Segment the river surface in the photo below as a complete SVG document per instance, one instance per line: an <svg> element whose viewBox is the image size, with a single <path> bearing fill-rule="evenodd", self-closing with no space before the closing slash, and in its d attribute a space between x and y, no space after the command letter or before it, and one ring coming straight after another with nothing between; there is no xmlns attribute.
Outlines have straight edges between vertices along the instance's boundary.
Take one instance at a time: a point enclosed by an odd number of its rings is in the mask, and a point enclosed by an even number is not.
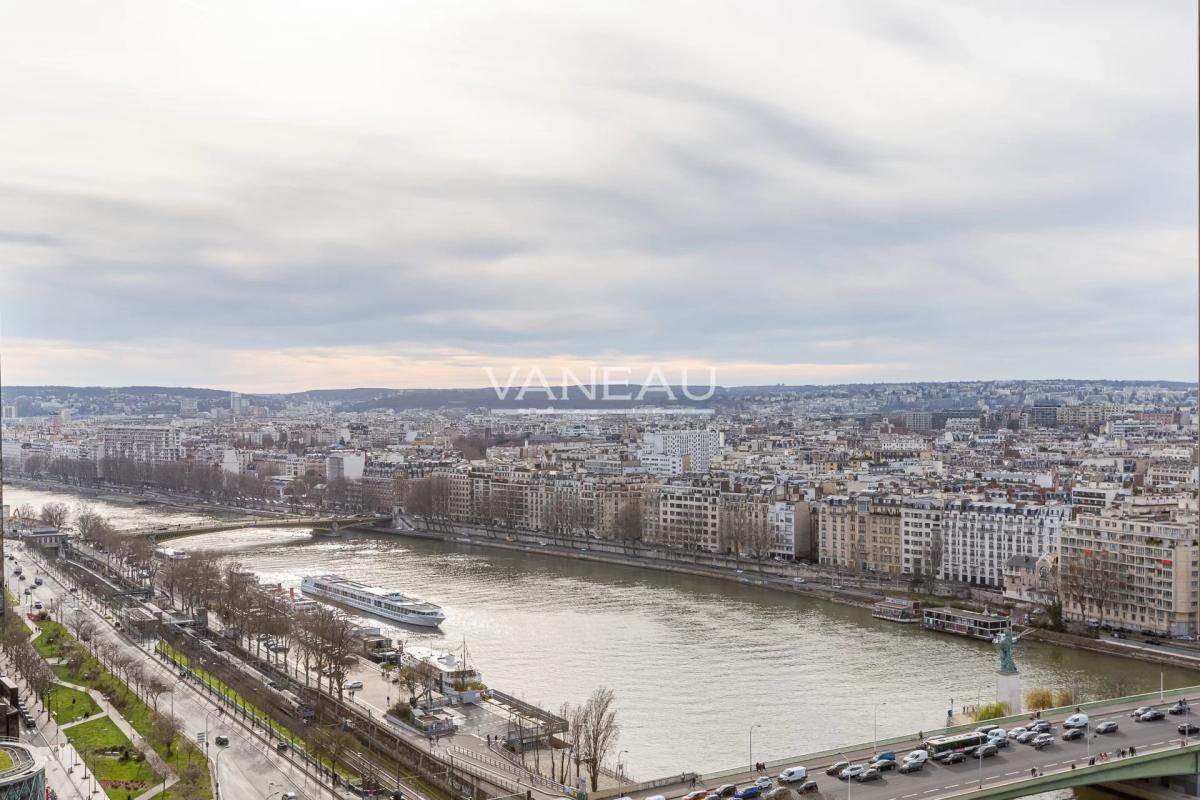
<svg viewBox="0 0 1200 800"><path fill-rule="evenodd" d="M185 550L214 550L256 572L266 581L297 588L304 574L334 572L372 584L416 593L443 606L449 617L438 633L371 620L410 644L460 649L464 642L488 684L554 711L564 702L581 703L596 686L611 686L619 702L620 744L629 772L641 779L692 769L706 771L860 742L939 726L949 707L994 699L998 652L991 644L872 619L868 610L785 593L697 577L460 544L351 533L337 539L315 538L302 530L259 528L200 535L170 543ZM1165 687L1200 685L1200 673L1025 641L1014 652L1025 687L1072 687L1084 697L1111 696L1119 686L1127 694ZM185 524L214 518L207 514L85 500L119 528ZM5 485L4 500L12 507L56 501L77 505L82 499L65 492L38 491Z"/></svg>

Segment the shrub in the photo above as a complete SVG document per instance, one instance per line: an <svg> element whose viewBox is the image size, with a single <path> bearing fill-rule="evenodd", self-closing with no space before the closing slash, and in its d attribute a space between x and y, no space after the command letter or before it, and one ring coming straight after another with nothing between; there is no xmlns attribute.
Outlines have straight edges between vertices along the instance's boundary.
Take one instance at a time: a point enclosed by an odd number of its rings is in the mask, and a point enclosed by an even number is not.
<svg viewBox="0 0 1200 800"><path fill-rule="evenodd" d="M1060 688L1054 690L1054 703L1056 707L1065 707L1073 704L1076 700L1076 693L1069 688Z"/></svg>
<svg viewBox="0 0 1200 800"><path fill-rule="evenodd" d="M1004 717L1010 715L1010 708L1008 703L998 701L985 704L978 709L975 716L975 721L982 721Z"/></svg>
<svg viewBox="0 0 1200 800"><path fill-rule="evenodd" d="M1036 711L1047 709L1054 707L1054 696L1052 691L1047 688L1033 688L1026 692L1025 697L1025 705L1029 710Z"/></svg>

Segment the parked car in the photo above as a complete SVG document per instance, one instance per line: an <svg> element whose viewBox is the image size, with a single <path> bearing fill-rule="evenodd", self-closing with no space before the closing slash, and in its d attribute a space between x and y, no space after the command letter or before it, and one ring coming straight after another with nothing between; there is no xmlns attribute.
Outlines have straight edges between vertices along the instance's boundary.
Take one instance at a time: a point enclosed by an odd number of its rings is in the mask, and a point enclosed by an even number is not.
<svg viewBox="0 0 1200 800"><path fill-rule="evenodd" d="M1039 750L1053 743L1054 739L1053 735L1049 733L1040 733L1033 739L1031 743L1034 748Z"/></svg>
<svg viewBox="0 0 1200 800"><path fill-rule="evenodd" d="M1151 709L1135 719L1140 722L1147 722L1156 721L1164 719L1166 715L1164 711L1160 709Z"/></svg>
<svg viewBox="0 0 1200 800"><path fill-rule="evenodd" d="M843 770L850 766L850 762L846 761L838 761L825 770L827 775L836 777L840 775Z"/></svg>
<svg viewBox="0 0 1200 800"><path fill-rule="evenodd" d="M1181 715L1187 713L1189 709L1189 707L1186 701L1180 700L1167 709L1167 713L1174 715Z"/></svg>
<svg viewBox="0 0 1200 800"><path fill-rule="evenodd" d="M882 751L874 755L871 760L873 761L886 760L896 760L896 753L893 751Z"/></svg>
<svg viewBox="0 0 1200 800"><path fill-rule="evenodd" d="M1017 739L1028 730L1024 727L1015 727L1010 729L1009 728L1007 735L1009 739Z"/></svg>
<svg viewBox="0 0 1200 800"><path fill-rule="evenodd" d="M1127 635L1122 632L1119 631L1112 633L1112 637L1118 639L1127 639Z"/></svg>
<svg viewBox="0 0 1200 800"><path fill-rule="evenodd" d="M1162 640L1161 640L1156 637L1152 637L1144 640L1144 644L1155 646L1160 646L1164 644Z"/></svg>
<svg viewBox="0 0 1200 800"><path fill-rule="evenodd" d="M856 777L866 771L867 767L862 764L851 764L845 768L839 773L838 777L843 780L849 780Z"/></svg>
<svg viewBox="0 0 1200 800"><path fill-rule="evenodd" d="M758 786L760 790L765 791L772 787L773 783L771 778L765 776L757 779L754 783L754 785Z"/></svg>
<svg viewBox="0 0 1200 800"><path fill-rule="evenodd" d="M731 797L737 792L737 788L735 784L726 784L718 787L715 791L716 794L723 798Z"/></svg>
<svg viewBox="0 0 1200 800"><path fill-rule="evenodd" d="M39 586L44 584L43 583L43 579L39 576L40 577L35 577L34 583Z"/></svg>
<svg viewBox="0 0 1200 800"><path fill-rule="evenodd" d="M227 746L229 743L228 737L224 735L219 735L214 738L214 743L219 746Z"/></svg>
<svg viewBox="0 0 1200 800"><path fill-rule="evenodd" d="M1182 735L1194 735L1200 733L1200 726L1198 726L1194 723L1182 723L1177 726L1178 733Z"/></svg>
<svg viewBox="0 0 1200 800"><path fill-rule="evenodd" d="M986 743L976 747L972 754L975 757L980 759L994 756L998 754L998 747L993 743Z"/></svg>
<svg viewBox="0 0 1200 800"><path fill-rule="evenodd" d="M997 726L992 728L992 730L988 731L986 735L991 739L1003 738L1007 738L1007 731L1003 728Z"/></svg>
<svg viewBox="0 0 1200 800"><path fill-rule="evenodd" d="M701 800L708 795L708 790L696 790L684 796L681 800Z"/></svg>
<svg viewBox="0 0 1200 800"><path fill-rule="evenodd" d="M960 763L966 760L967 756L965 752L961 751L948 751L937 758L943 764L948 765Z"/></svg>
<svg viewBox="0 0 1200 800"><path fill-rule="evenodd" d="M807 780L794 790L798 792L803 793L811 793L819 791L819 788L817 782L813 780Z"/></svg>
<svg viewBox="0 0 1200 800"><path fill-rule="evenodd" d="M44 607L42 602L39 601L34 603L34 610L42 610Z"/></svg>
<svg viewBox="0 0 1200 800"><path fill-rule="evenodd" d="M750 800L757 797L762 793L762 789L757 784L751 784L735 794L734 796L735 800Z"/></svg>
<svg viewBox="0 0 1200 800"><path fill-rule="evenodd" d="M907 774L922 770L925 765L925 761L911 760L906 760L898 769L899 774Z"/></svg>
<svg viewBox="0 0 1200 800"><path fill-rule="evenodd" d="M1077 713L1068 717L1063 723L1063 728L1086 728L1089 723L1089 718L1087 714Z"/></svg>
<svg viewBox="0 0 1200 800"><path fill-rule="evenodd" d="M277 752L284 753L288 752L289 748L289 743L285 741L280 741L276 743L275 748Z"/></svg>
<svg viewBox="0 0 1200 800"><path fill-rule="evenodd" d="M1040 732L1035 730L1030 729L1021 734L1017 738L1017 743L1028 744L1032 743L1033 739L1040 735Z"/></svg>
<svg viewBox="0 0 1200 800"><path fill-rule="evenodd" d="M994 737L989 740L991 744L992 744L998 748L1007 748L1010 742L1006 735L1001 737Z"/></svg>
<svg viewBox="0 0 1200 800"><path fill-rule="evenodd" d="M1070 741L1078 739L1082 739L1085 735L1084 729L1080 728L1066 728L1061 735L1061 739L1065 741Z"/></svg>
<svg viewBox="0 0 1200 800"><path fill-rule="evenodd" d="M881 779L882 775L880 770L872 767L867 769L855 776L855 780L860 783L873 781Z"/></svg>
<svg viewBox="0 0 1200 800"><path fill-rule="evenodd" d="M1137 708L1132 712L1131 711L1130 716L1136 719L1149 711L1153 710L1153 707L1149 706L1142 706Z"/></svg>
<svg viewBox="0 0 1200 800"><path fill-rule="evenodd" d="M914 761L922 764L928 760L930 756L927 750L922 749L918 749L910 752L905 756L904 761L907 762Z"/></svg>
<svg viewBox="0 0 1200 800"><path fill-rule="evenodd" d="M880 759L871 763L869 767L883 771L894 769L898 766L897 762L893 759Z"/></svg>
<svg viewBox="0 0 1200 800"><path fill-rule="evenodd" d="M1098 734L1107 734L1117 732L1119 727L1117 722L1110 720L1100 722L1096 727L1094 731Z"/></svg>
<svg viewBox="0 0 1200 800"><path fill-rule="evenodd" d="M801 577L794 577L791 581L798 584L802 584L806 583L806 582L805 578Z"/></svg>
<svg viewBox="0 0 1200 800"><path fill-rule="evenodd" d="M781 783L790 783L807 780L807 769L802 766L794 766L784 770L779 774L778 779Z"/></svg>
<svg viewBox="0 0 1200 800"><path fill-rule="evenodd" d="M999 725L992 724L988 724L976 728L974 732L989 735L993 731L999 729Z"/></svg>
<svg viewBox="0 0 1200 800"><path fill-rule="evenodd" d="M1029 726L1029 729L1038 733L1047 733L1053 730L1053 724L1047 720L1039 719Z"/></svg>

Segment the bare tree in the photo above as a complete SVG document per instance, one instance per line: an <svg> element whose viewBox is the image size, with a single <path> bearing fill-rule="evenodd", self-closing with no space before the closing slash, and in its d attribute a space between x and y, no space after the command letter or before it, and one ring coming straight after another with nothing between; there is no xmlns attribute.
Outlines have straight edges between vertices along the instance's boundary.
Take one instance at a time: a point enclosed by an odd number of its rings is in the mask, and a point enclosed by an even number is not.
<svg viewBox="0 0 1200 800"><path fill-rule="evenodd" d="M59 502L52 502L41 505L41 519L50 526L57 528L62 528L66 523L70 514L69 508L66 504Z"/></svg>
<svg viewBox="0 0 1200 800"><path fill-rule="evenodd" d="M597 790L603 762L616 746L620 730L614 706L615 696L611 689L602 686L595 690L578 712L572 714L573 739L580 763L586 764L593 792Z"/></svg>
<svg viewBox="0 0 1200 800"><path fill-rule="evenodd" d="M1113 606L1124 583L1116 562L1106 549L1087 551L1061 559L1058 579L1061 592L1078 610L1085 619L1094 614L1098 622L1097 629L1103 627L1107 613Z"/></svg>
<svg viewBox="0 0 1200 800"><path fill-rule="evenodd" d="M154 713L152 717L150 734L153 741L164 747L169 758L172 752L172 748L176 739L182 730L182 724L177 718L168 714Z"/></svg>

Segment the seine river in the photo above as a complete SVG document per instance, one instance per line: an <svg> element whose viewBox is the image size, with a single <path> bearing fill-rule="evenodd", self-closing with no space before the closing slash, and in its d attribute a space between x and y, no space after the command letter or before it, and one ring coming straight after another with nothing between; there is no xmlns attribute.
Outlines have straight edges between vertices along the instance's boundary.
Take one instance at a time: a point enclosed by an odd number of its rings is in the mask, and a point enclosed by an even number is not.
<svg viewBox="0 0 1200 800"><path fill-rule="evenodd" d="M459 649L464 641L488 684L550 709L581 701L598 685L613 687L619 703L620 743L629 772L641 779L692 769L707 771L873 739L877 717L879 738L939 726L948 707L994 699L998 651L989 644L874 620L867 610L722 581L452 543L352 534L337 539L315 538L298 530L257 528L198 536L172 543L187 550L213 549L283 587L298 586L302 575L332 571L372 584L413 592L444 606L449 618L437 634L383 625L410 643ZM1129 693L1167 687L1200 684L1200 673L1022 641L1015 654L1025 686L1074 687L1085 696L1109 695L1120 679ZM211 517L150 507L132 507L88 499L89 504L120 528L200 521ZM3 499L11 506L59 501L77 505L79 497L6 485ZM754 753L749 754L749 733L754 724Z"/></svg>

